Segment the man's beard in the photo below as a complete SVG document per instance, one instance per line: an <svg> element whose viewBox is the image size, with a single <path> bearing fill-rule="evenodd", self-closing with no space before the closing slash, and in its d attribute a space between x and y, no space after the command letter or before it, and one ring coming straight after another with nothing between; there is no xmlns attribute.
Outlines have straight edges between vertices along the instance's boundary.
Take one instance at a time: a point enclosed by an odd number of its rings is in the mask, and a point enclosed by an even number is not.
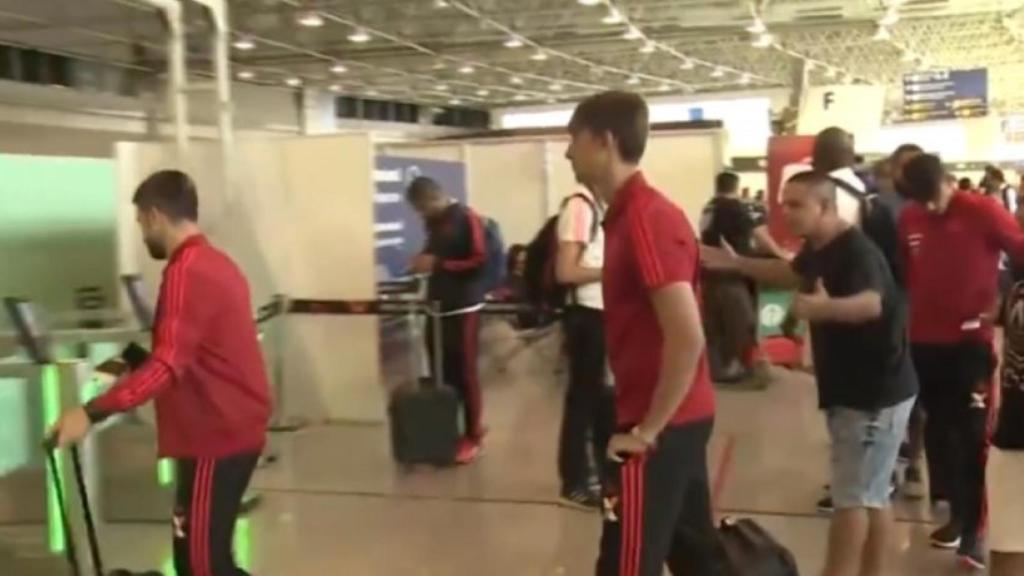
<svg viewBox="0 0 1024 576"><path fill-rule="evenodd" d="M167 251L165 247L157 241L152 239L144 238L144 242L151 257L157 260L165 260L167 257Z"/></svg>

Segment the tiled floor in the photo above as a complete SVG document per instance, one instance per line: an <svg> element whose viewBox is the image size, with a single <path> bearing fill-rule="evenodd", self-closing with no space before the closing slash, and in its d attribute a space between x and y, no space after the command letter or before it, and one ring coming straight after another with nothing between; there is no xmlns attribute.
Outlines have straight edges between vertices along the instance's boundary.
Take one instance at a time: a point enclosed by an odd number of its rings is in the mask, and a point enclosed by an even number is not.
<svg viewBox="0 0 1024 576"><path fill-rule="evenodd" d="M255 574L274 576L534 576L590 574L600 527L599 516L558 507L554 467L560 391L548 362L525 353L506 374L487 377L486 405L490 434L485 456L474 466L458 469L398 470L389 457L387 430L382 426L344 426L309 429L273 439L281 461L259 472L255 482L266 501L243 525L238 551ZM710 464L715 478L718 508L724 513L754 516L797 554L803 574L815 576L822 566L827 520L815 514L814 505L826 480L827 445L821 420L815 409L814 383L810 378L781 372L777 383L766 392L724 392L719 395L719 416ZM950 554L927 550L924 512L901 505L898 545L903 551L894 575L927 576L959 573ZM110 565L140 568L166 566L168 550L166 527L112 526L104 531Z"/></svg>

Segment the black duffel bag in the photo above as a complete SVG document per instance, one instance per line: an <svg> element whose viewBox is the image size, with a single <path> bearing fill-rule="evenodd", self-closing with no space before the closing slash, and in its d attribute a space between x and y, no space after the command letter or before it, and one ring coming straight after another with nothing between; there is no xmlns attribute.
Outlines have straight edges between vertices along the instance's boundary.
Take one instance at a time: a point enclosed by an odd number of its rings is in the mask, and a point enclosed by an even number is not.
<svg viewBox="0 0 1024 576"><path fill-rule="evenodd" d="M725 576L799 576L799 571L793 554L752 519L725 518L721 522L719 530L720 575Z"/></svg>

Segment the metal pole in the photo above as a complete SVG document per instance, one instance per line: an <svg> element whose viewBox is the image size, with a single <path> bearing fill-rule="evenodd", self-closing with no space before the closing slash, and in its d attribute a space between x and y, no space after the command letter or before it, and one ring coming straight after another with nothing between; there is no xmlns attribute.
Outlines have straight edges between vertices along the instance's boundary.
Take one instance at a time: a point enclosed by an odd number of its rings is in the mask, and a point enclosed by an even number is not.
<svg viewBox="0 0 1024 576"><path fill-rule="evenodd" d="M169 71L167 92L169 115L173 120L176 146L179 164L184 162L188 146L188 114L185 41L182 19L182 6L178 0L138 0L159 9L164 13L167 22L169 33L167 41L169 60Z"/></svg>

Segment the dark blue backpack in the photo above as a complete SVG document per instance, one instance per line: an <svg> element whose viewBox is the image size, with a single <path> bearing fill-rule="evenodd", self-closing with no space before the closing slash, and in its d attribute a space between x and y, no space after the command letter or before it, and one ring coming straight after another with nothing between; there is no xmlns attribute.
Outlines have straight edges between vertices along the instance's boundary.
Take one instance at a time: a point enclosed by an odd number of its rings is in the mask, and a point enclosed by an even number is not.
<svg viewBox="0 0 1024 576"><path fill-rule="evenodd" d="M485 292L491 292L502 286L505 278L506 270L506 261L505 246L502 233L499 225L494 219L481 216L484 228L486 258L483 271Z"/></svg>

